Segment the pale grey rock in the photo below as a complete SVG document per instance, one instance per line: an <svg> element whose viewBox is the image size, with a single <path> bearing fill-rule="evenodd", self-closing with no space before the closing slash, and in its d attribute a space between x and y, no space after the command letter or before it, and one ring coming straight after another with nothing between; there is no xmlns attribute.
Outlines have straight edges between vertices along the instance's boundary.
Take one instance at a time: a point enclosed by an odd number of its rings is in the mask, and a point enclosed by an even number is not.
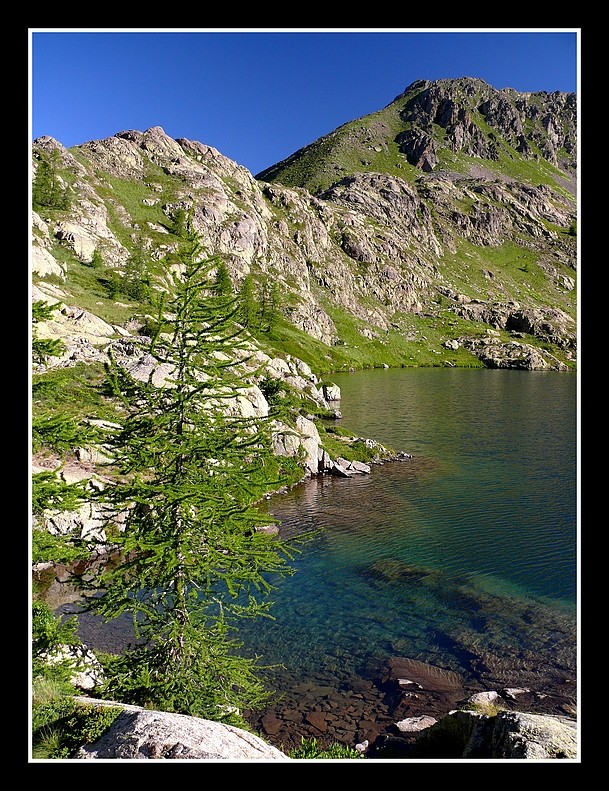
<svg viewBox="0 0 609 791"><path fill-rule="evenodd" d="M344 466L336 462L334 462L329 469L330 474L340 477L348 478L353 476L354 472L349 470Z"/></svg>
<svg viewBox="0 0 609 791"><path fill-rule="evenodd" d="M67 662L71 667L70 682L75 686L86 691L92 690L102 685L104 681L104 674L103 669L95 654L84 645L62 645L51 652L42 654L40 659L50 665Z"/></svg>
<svg viewBox="0 0 609 791"><path fill-rule="evenodd" d="M356 472L362 474L371 474L371 469L370 465L360 461L356 460L352 460L348 469L354 470Z"/></svg>
<svg viewBox="0 0 609 791"><path fill-rule="evenodd" d="M406 718L396 723L398 730L404 733L416 733L430 727L439 721L436 718L425 715L421 716Z"/></svg>
<svg viewBox="0 0 609 791"><path fill-rule="evenodd" d="M568 371L568 366L547 351L518 341L511 341L503 343L490 339L473 340L465 339L462 344L470 350L483 361L486 367L500 369Z"/></svg>
<svg viewBox="0 0 609 791"><path fill-rule="evenodd" d="M66 279L66 273L65 269L53 256L48 250L35 243L32 247L31 263L33 273L43 278L52 275L56 276L64 280Z"/></svg>
<svg viewBox="0 0 609 791"><path fill-rule="evenodd" d="M57 287L47 283L36 285L32 283L31 290L31 299L32 303L40 301L46 302L50 305L55 305L62 302L62 297L65 296L64 292ZM37 330L40 323L42 322L37 323Z"/></svg>
<svg viewBox="0 0 609 791"><path fill-rule="evenodd" d="M58 302L63 302L66 295L65 291L57 285L42 281L37 284L32 284L32 302L40 300L46 301L50 304L54 304Z"/></svg>
<svg viewBox="0 0 609 791"><path fill-rule="evenodd" d="M37 322L36 329L37 337L44 339L60 339L65 345L68 351L60 359L69 359L72 354L76 353L76 347L89 344L95 347L106 345L114 337L114 327L88 311L61 303L59 308L53 311L52 316L49 320ZM50 304L56 304L61 301L47 296L38 288L34 286L32 290L32 302L42 299Z"/></svg>
<svg viewBox="0 0 609 791"><path fill-rule="evenodd" d="M287 361L281 358L273 358L268 360L265 373L274 378L284 378L290 375L291 371L290 367Z"/></svg>
<svg viewBox="0 0 609 791"><path fill-rule="evenodd" d="M316 382L317 380L315 375L309 365L305 362L297 358L289 357L289 363L290 367L296 374L301 376L311 382Z"/></svg>
<svg viewBox="0 0 609 791"><path fill-rule="evenodd" d="M370 466L362 462L355 460L348 460L342 457L338 457L335 461L335 465L351 475L356 474L370 474L371 470Z"/></svg>
<svg viewBox="0 0 609 791"><path fill-rule="evenodd" d="M255 527L255 531L271 535L275 535L279 534L279 528L277 524L271 524L269 525L261 525Z"/></svg>
<svg viewBox="0 0 609 791"><path fill-rule="evenodd" d="M305 474L309 476L319 473L319 461L321 441L318 430L314 422L302 416L297 416L294 428L275 421L273 426L272 443L274 453L281 456L300 458Z"/></svg>
<svg viewBox="0 0 609 791"><path fill-rule="evenodd" d="M228 401L227 407L229 411L232 403L235 414L247 418L256 418L267 417L269 413L269 405L260 388L256 385L251 385L243 390L243 393Z"/></svg>
<svg viewBox="0 0 609 791"><path fill-rule="evenodd" d="M296 420L296 428L301 437L301 444L304 454L303 465L306 473L313 475L318 473L318 452L321 441L317 428L314 422L302 416L298 416Z"/></svg>
<svg viewBox="0 0 609 791"><path fill-rule="evenodd" d="M416 757L454 757L471 758L540 760L551 759L575 759L578 755L578 736L577 721L567 717L507 711L500 711L493 717L474 711L458 710L451 713L421 733L416 744Z"/></svg>
<svg viewBox="0 0 609 791"><path fill-rule="evenodd" d="M214 721L179 714L139 709L126 706L104 735L94 744L83 746L75 754L75 759L137 759L233 761L238 762L263 761L288 761L289 757L257 736L239 728Z"/></svg>
<svg viewBox="0 0 609 791"><path fill-rule="evenodd" d="M499 713L495 719L492 741L492 757L507 758L542 759L562 758L569 759L576 758L578 753L578 733L576 720L565 717L504 711Z"/></svg>
<svg viewBox="0 0 609 791"><path fill-rule="evenodd" d="M497 691L485 691L483 692L476 693L467 698L467 702L477 704L486 705L490 704L494 704L501 701L501 697Z"/></svg>
<svg viewBox="0 0 609 791"><path fill-rule="evenodd" d="M323 395L327 402L337 401L341 401L341 391L339 386L333 383L327 383L323 385Z"/></svg>
<svg viewBox="0 0 609 791"><path fill-rule="evenodd" d="M90 447L82 447L75 450L75 454L78 460L84 463L97 464L106 464L112 462L113 457L96 448Z"/></svg>
<svg viewBox="0 0 609 791"><path fill-rule="evenodd" d="M146 381L150 380L155 387L166 387L170 388L175 387L175 381L171 378L176 369L174 365L167 363L158 363L157 359L150 354L146 353L131 360L126 361L124 365L125 370L138 381Z"/></svg>
<svg viewBox="0 0 609 791"><path fill-rule="evenodd" d="M526 688L505 688L501 690L501 694L505 697L511 700L516 700L518 695L527 693L531 691L530 689Z"/></svg>
<svg viewBox="0 0 609 791"><path fill-rule="evenodd" d="M46 511L40 519L42 527L50 533L56 535L72 536L97 546L106 544L107 540L105 529L107 522L107 513L102 505L92 502L85 502L75 511L62 511L52 510Z"/></svg>
<svg viewBox="0 0 609 791"><path fill-rule="evenodd" d="M318 468L320 472L326 472L330 471L334 463L330 455L326 450L319 446L318 453Z"/></svg>
<svg viewBox="0 0 609 791"><path fill-rule="evenodd" d="M31 217L32 228L40 232L41 235L45 242L49 239L50 235L49 225L43 220L37 212L33 211L32 210ZM34 238L38 238L35 235Z"/></svg>
<svg viewBox="0 0 609 791"><path fill-rule="evenodd" d="M90 262L97 245L96 239L90 234L79 224L72 222L61 222L56 225L55 235L58 239L67 243L74 251L79 260L83 262Z"/></svg>

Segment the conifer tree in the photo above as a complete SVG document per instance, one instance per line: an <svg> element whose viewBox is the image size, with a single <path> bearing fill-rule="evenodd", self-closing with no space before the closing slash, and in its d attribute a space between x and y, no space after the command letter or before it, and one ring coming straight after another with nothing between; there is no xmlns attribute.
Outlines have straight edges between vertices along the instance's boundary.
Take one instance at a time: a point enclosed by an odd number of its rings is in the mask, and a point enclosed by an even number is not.
<svg viewBox="0 0 609 791"><path fill-rule="evenodd" d="M254 294L254 285L252 275L248 274L243 280L239 289L239 310L238 317L242 326L253 332L258 328L258 309Z"/></svg>
<svg viewBox="0 0 609 791"><path fill-rule="evenodd" d="M147 302L150 298L150 276L147 263L141 251L137 250L129 256L125 265L125 271L120 286L120 291L132 299L143 302Z"/></svg>
<svg viewBox="0 0 609 791"><path fill-rule="evenodd" d="M270 333L275 327L280 314L279 311L279 293L277 281L273 279L267 278L262 284L260 300L260 321L261 329L265 332Z"/></svg>
<svg viewBox="0 0 609 791"><path fill-rule="evenodd" d="M39 160L37 170L32 185L32 202L34 207L47 207L61 209L65 209L69 207L69 202L67 191L62 187L56 172L56 168L59 158L58 151L53 151L49 158L42 156Z"/></svg>
<svg viewBox="0 0 609 791"><path fill-rule="evenodd" d="M198 235L189 232L181 256L186 271L174 277L174 296L160 300L156 332L144 350L167 372L164 386L134 379L113 360L107 368L108 379L126 411L121 431L103 441L111 444L119 480L99 494L115 513L127 513L125 527L119 539L125 560L91 583L103 592L89 600L89 607L109 620L130 611L140 640L111 664L107 693L119 700L231 722L233 709L256 708L269 698L256 657L243 656L234 630L242 618L268 616L273 575L291 574L289 546L256 528L257 524L269 521L253 506L270 487L270 475L277 473L277 460L271 452L268 430L263 421L245 418L230 408L244 388L243 374L236 360L244 341L235 319L237 300L233 300L231 313L213 292L213 277L219 259L203 257Z"/></svg>
<svg viewBox="0 0 609 791"><path fill-rule="evenodd" d="M219 261L214 278L214 289L216 294L221 297L230 297L233 293L233 287L228 268L224 261Z"/></svg>

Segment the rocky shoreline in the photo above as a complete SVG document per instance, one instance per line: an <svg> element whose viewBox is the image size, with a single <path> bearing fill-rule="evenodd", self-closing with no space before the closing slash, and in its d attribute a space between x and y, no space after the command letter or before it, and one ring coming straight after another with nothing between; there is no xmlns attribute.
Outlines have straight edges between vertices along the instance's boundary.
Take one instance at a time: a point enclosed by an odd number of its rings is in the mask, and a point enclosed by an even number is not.
<svg viewBox="0 0 609 791"><path fill-rule="evenodd" d="M561 679L549 679L535 666L520 669L518 681L527 680L527 686L496 686L482 676L479 681L466 680L457 673L409 658L391 657L381 668L370 668L367 677L337 672L321 672L313 679L282 678L282 699L263 713L246 713L245 717L250 726L271 744L286 752L299 746L302 739L316 739L319 745L326 747L337 742L353 748L360 744L369 757L409 757L421 730L445 717L450 711L463 707L484 712L493 709L577 718L577 681L574 672Z"/></svg>

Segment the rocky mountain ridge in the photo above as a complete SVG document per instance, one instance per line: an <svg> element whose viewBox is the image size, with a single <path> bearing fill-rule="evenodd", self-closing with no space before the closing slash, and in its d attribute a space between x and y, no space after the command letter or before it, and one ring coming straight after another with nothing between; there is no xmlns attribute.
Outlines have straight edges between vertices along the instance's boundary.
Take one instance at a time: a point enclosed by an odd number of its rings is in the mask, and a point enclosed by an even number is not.
<svg viewBox="0 0 609 791"><path fill-rule="evenodd" d="M282 292L281 313L287 324L315 341L319 359L329 369L370 366L361 346L370 343L378 359L389 365L435 364L566 369L576 366L576 218L574 149L577 134L574 94L518 94L512 90L496 91L481 81L467 79L415 83L388 107L400 120L399 132L381 112L341 128L328 137L341 137L341 155L356 161L356 168L339 165L333 181L313 194L309 178L295 184L295 166L324 178L328 163L310 152L326 146L325 138L257 177L216 150L196 141L169 138L160 127L119 132L111 138L87 142L68 150L51 138L40 138L33 143L33 178L41 161L52 158L71 203L68 210L38 207L33 219L32 266L34 281L44 292L51 284L66 292L66 304L79 304L71 283L96 256L120 275L136 249L146 257L156 288L163 288L163 275L155 266L176 248L172 229L179 210L194 209L193 222L209 250L226 261L235 289L249 273L259 282L271 278ZM499 353L488 354L489 331L499 331ZM368 149L381 149L384 161L362 159ZM527 346L525 358L510 345L514 340ZM101 314L108 309L103 298L96 301ZM352 129L366 128L365 142Z"/></svg>

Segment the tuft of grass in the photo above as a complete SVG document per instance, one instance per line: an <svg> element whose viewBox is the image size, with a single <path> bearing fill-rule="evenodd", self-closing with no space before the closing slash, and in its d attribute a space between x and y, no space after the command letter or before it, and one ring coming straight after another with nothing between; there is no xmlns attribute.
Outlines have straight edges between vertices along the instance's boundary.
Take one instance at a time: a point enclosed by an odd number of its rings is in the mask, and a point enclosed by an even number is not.
<svg viewBox="0 0 609 791"><path fill-rule="evenodd" d="M334 743L325 748L320 746L315 738L306 739L302 737L300 747L294 749L288 753L289 757L293 759L337 759L348 760L361 759L365 756L357 750L346 745L338 743Z"/></svg>
<svg viewBox="0 0 609 791"><path fill-rule="evenodd" d="M466 711L470 711L490 717L495 717L501 711L505 710L505 707L495 703L485 702L468 702L460 707L461 710Z"/></svg>
<svg viewBox="0 0 609 791"><path fill-rule="evenodd" d="M48 676L38 676L33 679L32 686L32 704L39 707L47 705L57 701L68 693L72 691L72 687L61 679Z"/></svg>
<svg viewBox="0 0 609 791"><path fill-rule="evenodd" d="M112 724L122 711L120 707L112 707L80 704L74 698L62 697L33 707L32 730L32 757L39 759L70 759L79 747L96 742Z"/></svg>

